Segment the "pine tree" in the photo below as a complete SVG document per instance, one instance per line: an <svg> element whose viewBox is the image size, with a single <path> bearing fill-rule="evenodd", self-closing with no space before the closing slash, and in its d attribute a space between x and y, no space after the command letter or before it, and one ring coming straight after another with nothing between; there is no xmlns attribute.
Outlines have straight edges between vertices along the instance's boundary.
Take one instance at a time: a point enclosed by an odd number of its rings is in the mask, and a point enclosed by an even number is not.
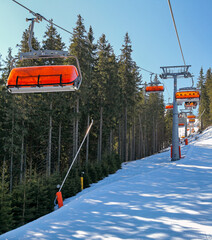
<svg viewBox="0 0 212 240"><path fill-rule="evenodd" d="M52 139L53 131L53 116L56 111L55 107L60 106L62 105L60 104L65 104L64 99L66 95L65 93L56 94L52 93L51 94L47 94L45 100L46 108L48 109L49 107L48 113L49 111L49 121L48 146L47 157L46 168L46 172L48 176L50 176L52 172L53 165L57 165L57 163L52 162L52 147L53 143ZM65 44L62 42L62 38L61 37L57 32L55 27L51 24L47 25L47 29L44 35L44 38L42 48L46 50L62 50L65 48ZM64 59L60 58L54 58L52 59L45 59L45 65L60 65L64 64Z"/></svg>
<svg viewBox="0 0 212 240"><path fill-rule="evenodd" d="M134 110L132 106L134 106L136 97L136 95L138 92L138 86L140 79L138 72L138 69L135 63L132 59L132 47L130 39L128 34L127 32L124 39L124 43L122 46L119 64L120 90L121 97L120 98L120 102L122 103L121 107L122 115L121 125L122 125L121 131L122 141L121 139L122 145L122 151L121 149L122 160L128 160L128 143L127 138L128 132L129 118L128 120L129 115L131 117Z"/></svg>
<svg viewBox="0 0 212 240"><path fill-rule="evenodd" d="M77 57L78 61L79 61L82 75L83 81L79 91L76 93L72 93L71 98L72 106L70 107L74 107L74 119L72 120L73 124L73 154L69 157L70 162L72 158L76 153L78 148L79 142L79 130L81 126L80 126L79 122L81 115L82 112L81 107L82 99L87 99L86 95L87 91L86 89L89 83L88 82L89 65L88 64L88 47L87 34L83 21L85 21L83 19L79 14L77 19L76 26L73 30L72 38L70 39L71 43L69 47L69 54L74 56ZM73 64L77 64L71 59L70 58L69 63ZM87 121L83 123L86 125Z"/></svg>
<svg viewBox="0 0 212 240"><path fill-rule="evenodd" d="M61 37L57 32L56 28L51 24L49 24L48 26L47 24L47 29L44 35L44 39L42 42L42 49L47 50L64 50L65 46L65 43L63 42ZM51 58L49 59L45 59L45 65L61 65L64 63L64 59L62 58Z"/></svg>

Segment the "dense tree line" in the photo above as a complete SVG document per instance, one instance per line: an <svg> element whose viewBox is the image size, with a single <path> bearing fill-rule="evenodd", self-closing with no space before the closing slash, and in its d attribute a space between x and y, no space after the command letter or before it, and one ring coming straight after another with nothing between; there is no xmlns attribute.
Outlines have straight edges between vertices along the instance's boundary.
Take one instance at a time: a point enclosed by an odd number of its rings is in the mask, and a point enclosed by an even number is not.
<svg viewBox="0 0 212 240"><path fill-rule="evenodd" d="M68 48L63 42L61 37L52 25L48 25L41 44L33 35L32 43L33 49L63 50L67 47L70 54L78 57L80 63L83 79L79 92L23 94L8 94L5 84L11 69L11 62L13 61L12 50L8 49L8 56L2 62L3 70L0 80L0 142L0 224L0 233L22 225L39 217L53 210L53 203L57 189L56 187L62 180L69 166L92 119L94 120L94 125L62 191L64 198L72 196L80 191L80 176L83 171L85 188L121 168L121 162L139 159L159 151L170 143L171 129L170 125L171 113L165 114L162 94L144 94L141 76L137 64L132 58L132 47L129 35L126 32L119 57L115 55L113 48L103 33L96 42L91 26L87 32L83 22L83 18L79 15ZM14 62L17 67L25 66L75 64L69 59L48 59L46 60L28 60ZM19 53L28 51L28 32L26 29L18 46Z"/></svg>
<svg viewBox="0 0 212 240"><path fill-rule="evenodd" d="M208 69L205 75L202 68L201 68L198 83L198 88L199 88L201 92L201 96L199 108L199 116L201 124L201 131L212 124L212 75L211 68Z"/></svg>

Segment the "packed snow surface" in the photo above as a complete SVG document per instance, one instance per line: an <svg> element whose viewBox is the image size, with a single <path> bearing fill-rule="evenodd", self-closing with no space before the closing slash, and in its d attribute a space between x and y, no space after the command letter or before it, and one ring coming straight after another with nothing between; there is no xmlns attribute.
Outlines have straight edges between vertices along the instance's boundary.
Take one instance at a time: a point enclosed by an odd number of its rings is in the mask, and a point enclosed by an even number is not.
<svg viewBox="0 0 212 240"><path fill-rule="evenodd" d="M202 239L207 240L212 240L212 128L208 128L204 133L189 140L189 145L182 147L182 155L185 157L178 161L171 162L169 150L140 160L124 163L121 170L86 189L81 192L76 196L66 200L63 207L28 224L0 236L0 239L28 239L32 240L37 239L43 240L54 239L62 239L66 240L73 239L99 240L142 239L178 240L187 239L198 240Z"/></svg>

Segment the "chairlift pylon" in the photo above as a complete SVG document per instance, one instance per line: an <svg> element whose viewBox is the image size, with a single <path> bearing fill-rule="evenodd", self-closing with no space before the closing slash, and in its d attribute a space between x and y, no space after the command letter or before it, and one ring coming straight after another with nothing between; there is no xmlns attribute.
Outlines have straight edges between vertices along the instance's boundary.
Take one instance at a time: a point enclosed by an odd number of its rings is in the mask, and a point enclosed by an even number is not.
<svg viewBox="0 0 212 240"><path fill-rule="evenodd" d="M25 53L20 53L19 60L34 59L60 58L74 58L76 62L76 66L72 65L63 65L33 66L25 67L13 68L10 73L7 82L7 88L9 92L14 93L30 93L55 92L74 91L78 90L80 86L82 81L82 77L79 62L76 56L69 55L67 51L57 50L34 50L31 44L34 26L34 22L38 22L41 20L37 18L33 18L29 19L31 22L30 27L30 31L28 43L30 51Z"/></svg>

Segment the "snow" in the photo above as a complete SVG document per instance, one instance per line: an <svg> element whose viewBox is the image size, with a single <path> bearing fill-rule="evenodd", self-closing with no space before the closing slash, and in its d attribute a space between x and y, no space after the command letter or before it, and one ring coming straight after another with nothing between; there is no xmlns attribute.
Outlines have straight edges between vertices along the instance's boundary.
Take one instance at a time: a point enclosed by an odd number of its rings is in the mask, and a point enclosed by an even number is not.
<svg viewBox="0 0 212 240"><path fill-rule="evenodd" d="M199 240L201 239L208 240L212 239L212 127L203 132L205 133L189 139L189 145L181 147L183 157L180 161L170 162L170 152L166 151L143 159L127 163L123 163L121 170L99 182L84 190L77 195L64 201L64 206L59 209L28 224L0 236L0 239L28 239L33 240L38 239L43 240L54 239L67 240L71 239L102 240L138 239L181 240L186 239Z"/></svg>

